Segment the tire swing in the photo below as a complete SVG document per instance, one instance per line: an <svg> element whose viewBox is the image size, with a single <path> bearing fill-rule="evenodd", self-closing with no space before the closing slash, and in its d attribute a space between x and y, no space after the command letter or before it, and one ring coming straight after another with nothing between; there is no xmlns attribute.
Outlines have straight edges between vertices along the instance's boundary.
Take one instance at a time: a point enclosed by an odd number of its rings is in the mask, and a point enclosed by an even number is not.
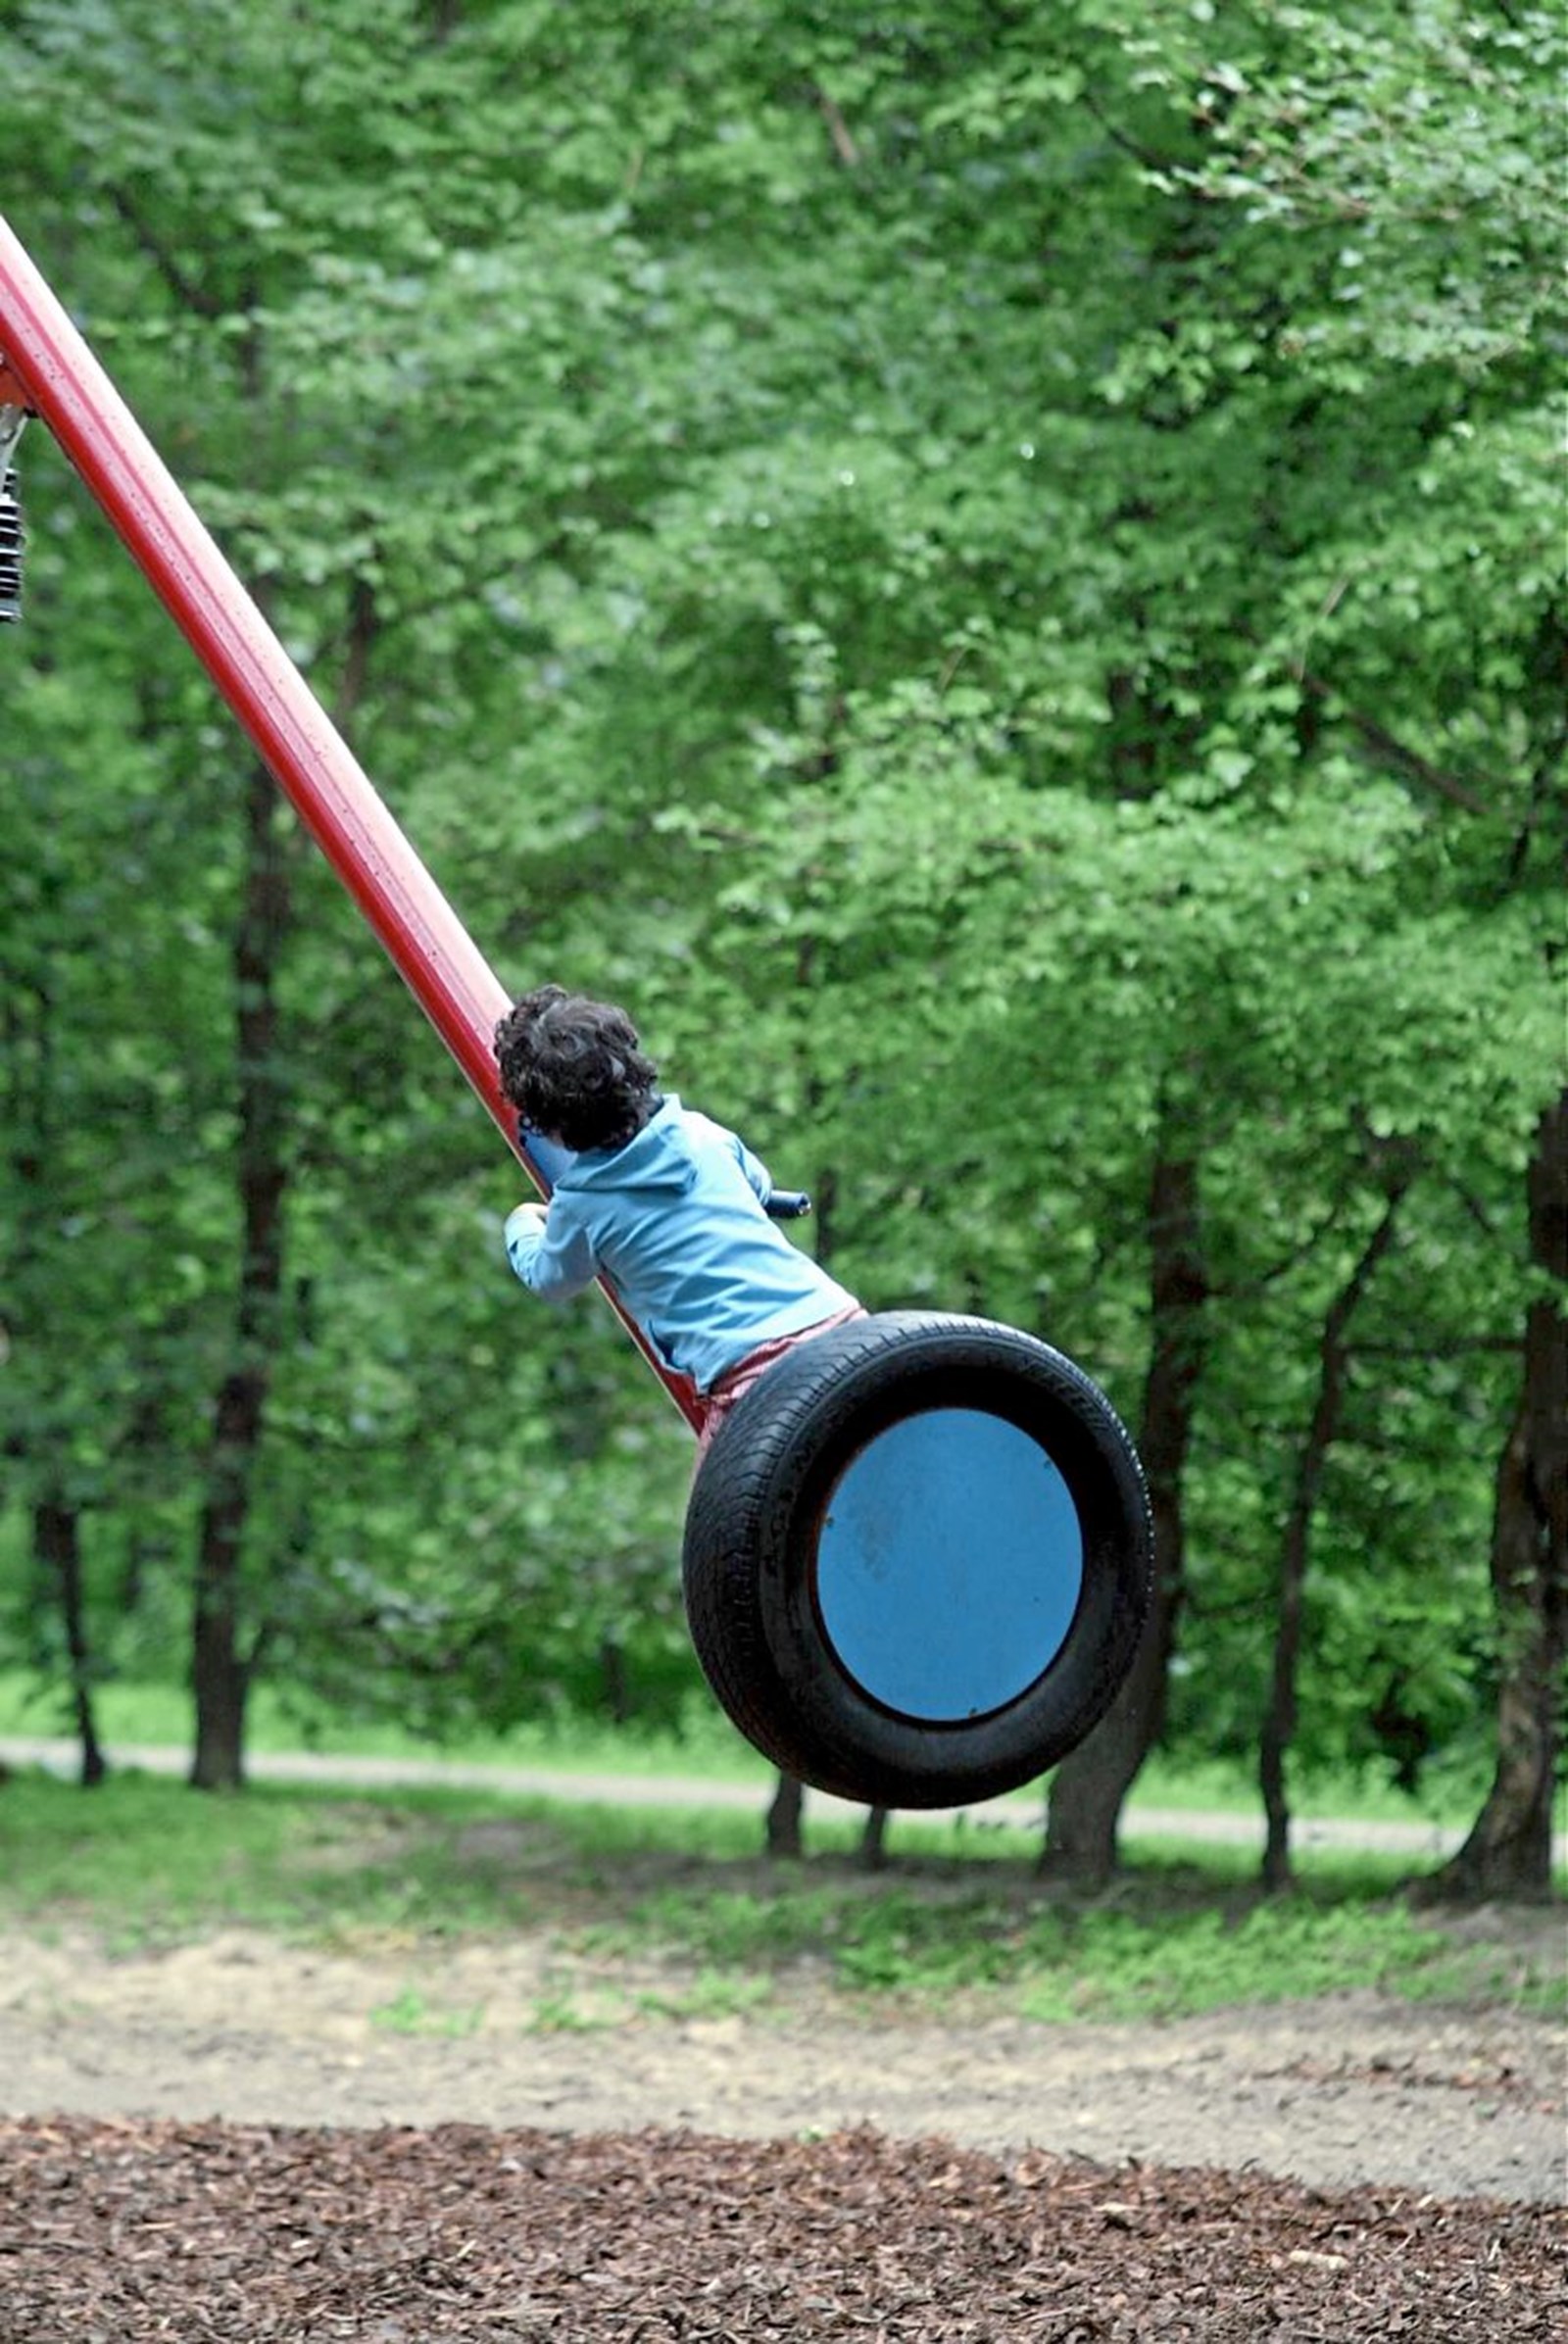
<svg viewBox="0 0 1568 2344"><path fill-rule="evenodd" d="M1143 1469L1119 1418L1092 1381L1064 1356L1025 1333L976 1318L895 1311L846 1323L787 1352L731 1410L703 1460L687 1511L682 1574L690 1634L709 1684L734 1724L772 1763L808 1785L858 1803L906 1808L956 1807L1031 1782L1068 1753L1104 1714L1128 1672L1150 1604L1152 1538Z"/></svg>

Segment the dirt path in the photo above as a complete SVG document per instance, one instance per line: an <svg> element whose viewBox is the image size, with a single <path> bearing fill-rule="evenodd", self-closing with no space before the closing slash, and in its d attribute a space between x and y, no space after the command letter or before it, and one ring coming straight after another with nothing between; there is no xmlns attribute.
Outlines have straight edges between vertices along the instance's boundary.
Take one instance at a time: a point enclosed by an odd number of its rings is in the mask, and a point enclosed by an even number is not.
<svg viewBox="0 0 1568 2344"><path fill-rule="evenodd" d="M1419 2192L1564 2203L1564 2045L1560 2028L1519 2014L1425 2010L1352 1991L1315 2004L1226 2013L1172 2024L1058 2027L955 2010L952 2024L846 2016L824 1993L793 1987L759 2016L662 2017L693 1982L648 1965L613 1973L613 2016L583 2024L597 1978L580 1970L570 1979L574 2024L553 2028L539 2018L563 1983L560 1951L543 1940L403 1950L347 1960L238 1931L198 1944L113 1959L88 1937L0 1938L0 2112L347 2125L463 2122L585 2133L671 2126L729 2136L798 2136L865 2124L900 2137L940 2133L966 2147L1011 2153L1030 2146L1101 2160L1247 2169L1313 2183L1398 2182Z"/></svg>
<svg viewBox="0 0 1568 2344"><path fill-rule="evenodd" d="M714 1807L753 1811L760 1823L771 1793L769 1784L703 1777L633 1776L455 1761L266 1752L249 1755L247 1770L256 1782L327 1782L368 1789L424 1785L478 1788L514 1796L553 1796L577 1803ZM1436 1863L1453 1851L1463 1834L1433 1823L1303 1817L1296 1820L1292 1841L1298 1852L1330 1847L1406 1855ZM1133 1800L1126 1813L1126 1829L1133 1836L1181 1837L1216 1844L1262 1846L1263 1827L1259 1815L1166 1809ZM79 1747L69 1738L0 1735L0 1766L36 1767L70 1778L79 1766ZM975 1805L964 1811L976 1825L1039 1836L1043 1825L1040 1799L1015 1795ZM170 1745L115 1744L106 1752L112 1767L178 1779L189 1771L189 1751ZM864 1810L813 1791L806 1799L808 1815L863 1816ZM1568 1865L1568 1831L1554 1842L1554 1862Z"/></svg>

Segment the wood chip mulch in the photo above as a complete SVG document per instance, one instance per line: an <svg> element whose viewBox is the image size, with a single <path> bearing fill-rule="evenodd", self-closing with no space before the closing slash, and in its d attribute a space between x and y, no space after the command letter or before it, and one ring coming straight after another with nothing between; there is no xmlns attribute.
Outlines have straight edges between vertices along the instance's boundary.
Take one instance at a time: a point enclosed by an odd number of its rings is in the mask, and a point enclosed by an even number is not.
<svg viewBox="0 0 1568 2344"><path fill-rule="evenodd" d="M585 2136L454 2124L368 2131L66 2118L0 2122L0 2344L1561 2344L1568 2313L1568 2222L1557 2209L1485 2201L1440 2201L1389 2187L1328 2192L1249 2173L1093 2165L1033 2152L1009 2160L858 2130L812 2141L740 2141L667 2132Z"/></svg>

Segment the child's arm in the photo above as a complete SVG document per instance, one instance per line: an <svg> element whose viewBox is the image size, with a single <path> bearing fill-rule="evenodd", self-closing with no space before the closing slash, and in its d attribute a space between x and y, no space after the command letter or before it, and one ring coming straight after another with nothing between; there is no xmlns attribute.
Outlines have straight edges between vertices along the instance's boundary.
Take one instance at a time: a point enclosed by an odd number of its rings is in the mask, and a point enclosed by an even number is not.
<svg viewBox="0 0 1568 2344"><path fill-rule="evenodd" d="M730 1132L727 1136L746 1178L770 1219L793 1219L803 1217L811 1211L810 1198L805 1192L780 1190L774 1187L771 1174L765 1164L750 1150L736 1135Z"/></svg>
<svg viewBox="0 0 1568 2344"><path fill-rule="evenodd" d="M519 1280L533 1293L550 1301L565 1301L591 1285L598 1268L586 1229L531 1200L515 1207L506 1220L504 1236L509 1261Z"/></svg>
<svg viewBox="0 0 1568 2344"><path fill-rule="evenodd" d="M732 1133L728 1136L739 1163L748 1183L764 1206L773 1190L771 1174L761 1160L753 1153L737 1136Z"/></svg>

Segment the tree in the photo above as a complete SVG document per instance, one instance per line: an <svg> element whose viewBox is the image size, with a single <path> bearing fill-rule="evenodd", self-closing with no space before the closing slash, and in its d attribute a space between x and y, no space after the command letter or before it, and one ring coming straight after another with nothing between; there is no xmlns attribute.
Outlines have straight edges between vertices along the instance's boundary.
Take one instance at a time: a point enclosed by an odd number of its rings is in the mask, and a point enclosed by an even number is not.
<svg viewBox="0 0 1568 2344"><path fill-rule="evenodd" d="M1560 1098L1542 1115L1529 1172L1530 1253L1543 1284L1528 1307L1518 1403L1498 1461L1491 1552L1492 1580L1497 1626L1495 1767L1487 1798L1463 1845L1430 1884L1430 1893L1473 1901L1493 1897L1546 1896L1550 1891L1552 1816L1562 1734L1564 1662L1568 1659L1568 1328L1560 1298L1568 1285L1568 1098Z"/></svg>
<svg viewBox="0 0 1568 2344"><path fill-rule="evenodd" d="M239 8L102 11L52 0L7 27L10 116L33 239L326 698L350 688L360 755L509 979L553 975L630 999L666 1071L807 1182L830 1166L836 1266L868 1300L978 1307L1047 1334L1141 1416L1162 1527L1162 1609L1135 1707L1056 1788L1103 1865L1149 1739L1255 1756L1275 1633L1267 1592L1310 1442L1323 1325L1383 1201L1371 1156L1412 1148L1424 1168L1363 1299L1310 1525L1292 1760L1414 1765L1471 1732L1488 1600L1486 1502L1531 1285L1521 1213L1531 1138L1557 1084L1546 963L1561 627L1553 497L1537 458L1547 390L1544 130L1556 33L1531 9L1483 23L1457 11L1066 6L1042 56L1037 16L991 0L885 14L788 0L761 42L744 0L688 16L584 0L570 12ZM685 1447L616 1333L594 1320L515 1331L492 1240L509 1178L453 1105L452 1078L319 869L278 840L295 912L270 977L288 1239L265 1311L272 1343L235 1574L234 1657L438 1719L604 1693L673 1704L682 1661L671 1577ZM246 1095L224 956L247 855L246 763L113 562L87 586L76 547L99 541L68 491L23 659L27 754L56 736L64 672L93 717L57 850L74 880L114 837L133 740L157 894L109 861L99 907L123 1066L94 1128L144 1299L135 1339L103 1316L62 1235L89 1150L69 1135L96 1075L65 969L96 940L83 891L66 923L14 878L17 951L56 997L45 1238L62 1322L25 1342L30 1482L46 1412L74 1465L113 1391L112 1467L89 1462L85 1552L132 1538L131 1460L189 1552L199 1539L203 1423L232 1368L246 1264L236 1148ZM149 1082L175 1110L160 1156L140 1127ZM66 634L61 587L97 616ZM37 1065L18 1028L7 1082Z"/></svg>
<svg viewBox="0 0 1568 2344"><path fill-rule="evenodd" d="M1320 1375L1309 1426L1299 1451L1282 1542L1270 1688L1260 1738L1259 1775L1266 1828L1262 1872L1264 1887L1276 1891L1292 1883L1285 1763L1298 1720L1298 1676L1301 1649L1303 1607L1313 1524L1329 1451L1339 1433L1345 1401L1351 1322L1380 1262L1394 1241L1399 1208L1415 1172L1407 1161L1392 1172L1382 1213L1326 1311L1318 1347Z"/></svg>
<svg viewBox="0 0 1568 2344"><path fill-rule="evenodd" d="M1153 1594L1150 1617L1129 1674L1105 1719L1054 1771L1051 1785L1042 1870L1102 1885L1117 1868L1120 1815L1128 1792L1164 1728L1168 1682L1186 1578L1186 1472L1206 1338L1205 1320L1210 1298L1203 1260L1198 1165L1174 1134L1155 1153L1150 1196L1151 1360L1137 1441L1148 1482L1153 1532Z"/></svg>

